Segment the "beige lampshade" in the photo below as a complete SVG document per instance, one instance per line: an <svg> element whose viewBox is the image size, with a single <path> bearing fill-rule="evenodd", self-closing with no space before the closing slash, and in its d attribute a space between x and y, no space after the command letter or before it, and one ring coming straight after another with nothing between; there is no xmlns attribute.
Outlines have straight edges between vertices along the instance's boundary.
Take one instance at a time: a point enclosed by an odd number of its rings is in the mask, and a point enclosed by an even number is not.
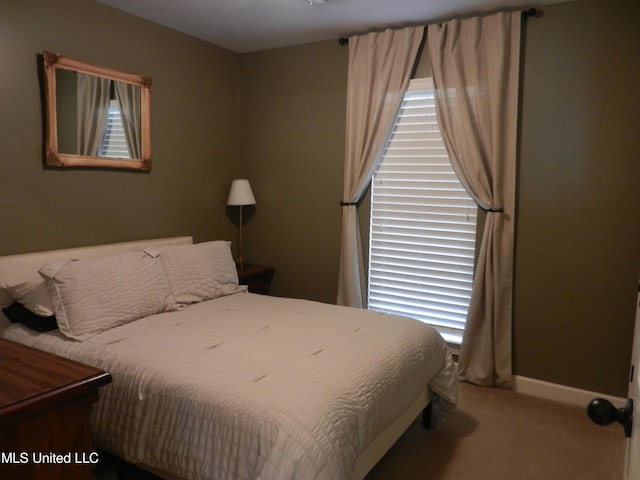
<svg viewBox="0 0 640 480"><path fill-rule="evenodd" d="M256 205L256 201L249 183L248 179L234 179L232 182L227 202L228 206Z"/></svg>

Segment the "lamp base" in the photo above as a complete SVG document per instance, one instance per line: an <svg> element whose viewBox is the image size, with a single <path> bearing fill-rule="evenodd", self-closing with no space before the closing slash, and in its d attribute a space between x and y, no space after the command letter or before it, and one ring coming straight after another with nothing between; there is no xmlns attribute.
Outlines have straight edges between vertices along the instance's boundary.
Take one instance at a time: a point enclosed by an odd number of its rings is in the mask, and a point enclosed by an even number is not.
<svg viewBox="0 0 640 480"><path fill-rule="evenodd" d="M236 266L238 269L242 269L248 267L250 264L240 257L235 259Z"/></svg>

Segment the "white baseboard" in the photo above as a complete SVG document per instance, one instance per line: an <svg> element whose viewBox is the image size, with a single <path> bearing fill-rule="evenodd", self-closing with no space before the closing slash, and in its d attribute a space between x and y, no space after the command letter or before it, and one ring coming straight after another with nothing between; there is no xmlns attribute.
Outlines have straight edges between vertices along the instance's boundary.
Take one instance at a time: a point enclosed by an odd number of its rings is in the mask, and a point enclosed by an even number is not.
<svg viewBox="0 0 640 480"><path fill-rule="evenodd" d="M516 392L569 405L584 407L584 409L593 398L603 398L609 400L618 408L624 406L626 399L603 394L558 384L551 383L536 379L516 375L513 378L513 388Z"/></svg>

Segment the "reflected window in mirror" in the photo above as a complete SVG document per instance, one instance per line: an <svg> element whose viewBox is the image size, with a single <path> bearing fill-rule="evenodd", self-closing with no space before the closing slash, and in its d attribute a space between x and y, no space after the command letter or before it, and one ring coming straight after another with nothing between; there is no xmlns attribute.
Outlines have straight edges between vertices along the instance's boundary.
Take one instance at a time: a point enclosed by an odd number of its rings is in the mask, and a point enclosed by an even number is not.
<svg viewBox="0 0 640 480"><path fill-rule="evenodd" d="M99 154L101 157L124 158L132 158L131 152L128 143L127 137L125 133L120 105L117 100L111 99L109 103L107 121Z"/></svg>

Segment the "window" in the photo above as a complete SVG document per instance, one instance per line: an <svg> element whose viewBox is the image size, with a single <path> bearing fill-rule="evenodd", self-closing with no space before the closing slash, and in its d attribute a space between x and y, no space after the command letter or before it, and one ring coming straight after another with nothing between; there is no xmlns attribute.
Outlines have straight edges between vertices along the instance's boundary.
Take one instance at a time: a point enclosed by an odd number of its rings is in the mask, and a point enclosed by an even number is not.
<svg viewBox="0 0 640 480"><path fill-rule="evenodd" d="M116 99L111 99L109 107L107 122L101 147L99 156L103 157L118 158L131 158L129 149L125 135L121 114L119 103Z"/></svg>
<svg viewBox="0 0 640 480"><path fill-rule="evenodd" d="M409 316L433 325L451 345L461 345L471 294L474 270L477 206L464 189L453 170L437 124L432 79L412 80L404 99L372 184L368 309Z"/></svg>

